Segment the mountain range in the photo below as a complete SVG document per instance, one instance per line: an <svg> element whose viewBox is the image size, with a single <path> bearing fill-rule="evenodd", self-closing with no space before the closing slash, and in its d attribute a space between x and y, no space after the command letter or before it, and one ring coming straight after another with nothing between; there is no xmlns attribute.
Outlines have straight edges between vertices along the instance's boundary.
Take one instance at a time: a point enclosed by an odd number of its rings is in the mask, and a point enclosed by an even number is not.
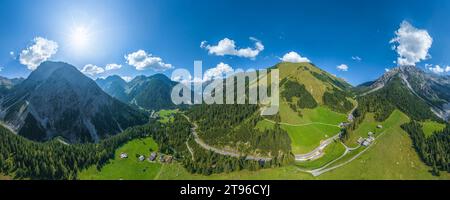
<svg viewBox="0 0 450 200"><path fill-rule="evenodd" d="M166 76L162 74L156 74L148 77L143 75L136 77L129 82L125 82L122 78L116 75L110 76L104 79L96 79L97 84L107 93L113 97L123 102L144 110L149 110L172 109L176 107L172 102L171 97L171 89L178 83L171 80Z"/></svg>
<svg viewBox="0 0 450 200"><path fill-rule="evenodd" d="M146 123L147 116L134 108L113 98L107 94L91 79L82 74L78 69L71 65L61 62L44 62L35 70L30 74L28 78L16 85L1 99L0 117L4 124L17 133L27 138L39 141L44 141L59 136L71 142L79 142L96 141L118 133L130 126Z"/></svg>
<svg viewBox="0 0 450 200"><path fill-rule="evenodd" d="M160 73L150 76L138 76L128 82L116 75L94 80L86 76L75 67L67 63L47 61L43 63L25 79L14 79L0 78L0 124L9 129L1 128L3 136L0 158L1 162L15 161L5 173L14 172L17 178L31 177L65 179L77 177L79 173L101 173L105 165L111 166L109 161L118 157L117 151L148 139L156 143L159 153L173 156L178 164L191 173L204 174L230 172L243 169L275 168L294 165L297 176L299 168L315 177L328 171L327 164L334 162L349 163L348 167L367 162L385 165L383 169L351 168L356 171L393 170L403 176L427 171L425 164L437 175L440 170L448 171L448 146L450 87L449 76L440 76L428 73L414 66L402 66L392 69L376 80L354 87L342 79L319 68L312 63L295 63L281 62L267 69L278 69L280 77L280 102L278 114L271 116L260 116L262 105L244 104L226 104L177 106L172 103L170 95L172 89L177 83ZM139 164L131 158L126 166L135 167ZM148 153L148 143L143 142L142 153ZM98 168L91 172L84 171L96 163ZM248 82L244 87L256 87L255 82ZM376 178L391 178L392 176L377 175ZM360 141L367 141L373 136L371 145ZM150 120L149 113L159 119ZM113 173L119 177L125 176L120 172ZM340 168L339 174L346 168ZM37 142L30 142L23 137ZM366 150L363 157L358 157ZM414 166L424 166L419 169ZM77 145L67 144L84 143Z"/></svg>
<svg viewBox="0 0 450 200"><path fill-rule="evenodd" d="M393 88L387 86L397 85L397 89L406 91L410 97L409 100L414 99L416 103L414 105L410 105L412 110L416 110L422 107L426 108L422 112L430 116L428 117L436 116L444 120L448 120L450 113L450 76L442 76L430 73L427 73L420 69L414 66L400 66L387 72L377 80L362 84L357 87L361 95L365 95L382 91L384 93L392 92ZM405 102L401 99L390 99L391 102Z"/></svg>
<svg viewBox="0 0 450 200"><path fill-rule="evenodd" d="M116 75L94 81L81 73L73 66L60 62L44 62L26 79L9 79L0 77L1 99L1 119L4 124L19 134L31 139L42 141L61 136L71 142L95 141L115 134L130 126L145 123L147 119L145 111L175 108L170 96L171 90L177 83L162 74L156 74L152 76L138 76L128 82ZM353 87L342 79L336 77L310 63L297 64L293 63L280 63L270 68L280 70L281 103L291 107L279 113L282 121L289 121L293 114L302 115L303 109L312 109L318 106L324 106L338 113L346 113L352 109L355 102L352 96L380 98L380 94L395 107L414 117L426 119L433 118L439 118L446 121L450 114L450 81L449 76L440 76L428 73L413 66L403 66L392 69L376 80ZM411 104L406 104L400 99L390 99L389 93L397 93L401 90L406 94L408 99L412 99Z"/></svg>

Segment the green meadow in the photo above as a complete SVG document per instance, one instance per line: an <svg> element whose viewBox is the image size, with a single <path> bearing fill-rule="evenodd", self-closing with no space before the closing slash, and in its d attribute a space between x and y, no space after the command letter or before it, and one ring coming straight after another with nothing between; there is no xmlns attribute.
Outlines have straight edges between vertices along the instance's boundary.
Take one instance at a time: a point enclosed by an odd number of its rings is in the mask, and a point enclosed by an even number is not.
<svg viewBox="0 0 450 200"><path fill-rule="evenodd" d="M295 165L303 169L308 169L308 170L312 169L316 169L322 167L336 159L343 155L345 151L345 147L338 141L334 141L325 148L323 156L315 160L302 162L296 162L296 164Z"/></svg>
<svg viewBox="0 0 450 200"><path fill-rule="evenodd" d="M340 129L341 128L332 126L320 124L309 124L311 125L300 126L296 126L282 125L281 127L288 132L291 139L291 145L293 153L298 154L308 153L313 150L319 146L321 141L325 140L339 133Z"/></svg>
<svg viewBox="0 0 450 200"><path fill-rule="evenodd" d="M323 166L341 156L345 149L341 143L335 142L328 146L325 150L325 154L320 158L316 160L301 163L297 162L282 167L263 169L255 171L244 170L227 173L214 174L207 176L196 174L191 174L177 162L170 164L151 163L147 161L139 162L136 155L143 154L148 156L150 147L153 151L157 151L157 146L151 138L139 139L132 140L120 148L116 152L116 158L106 165L99 171L94 167L85 170L79 174L79 179L85 179L116 180L120 179L129 180L198 180L255 180L268 179L291 180L322 180L353 179L357 180L362 179L398 179L402 180L421 179L441 179L450 180L450 173L441 172L441 176L434 176L428 171L431 169L422 162L416 152L412 147L412 142L408 134L401 129L400 125L409 121L409 118L396 109L386 121L382 122L383 129L379 130L376 141L364 152L358 157L352 161L338 168L325 173L319 176L315 177L308 173L302 171L302 169L312 169ZM356 134L365 135L366 131L371 129L378 124L373 118L369 115L355 132ZM351 159L365 148L359 148L333 163L329 166L335 166ZM262 121L257 127L264 128L273 126L273 124L267 121ZM129 159L121 159L118 157L121 152L128 152Z"/></svg>
<svg viewBox="0 0 450 200"><path fill-rule="evenodd" d="M357 141L359 137L367 138L369 132L373 132L375 134L374 137L377 137L377 133L378 134L384 131L389 127L392 127L396 125L400 126L402 124L398 124L398 122L402 120L402 117L406 116L398 110L395 110L385 121L381 122L377 122L374 118L374 114L372 113L367 113L362 123L360 124L359 124L358 128L350 133L350 138L346 141L346 145L350 147L354 147L358 146ZM382 125L382 128L377 128L377 125Z"/></svg>
<svg viewBox="0 0 450 200"><path fill-rule="evenodd" d="M83 171L79 174L78 178L83 180L84 179L90 180L94 179L107 180L147 180L154 179L157 175L161 167L161 164L157 162L150 162L146 160L142 161L137 160L139 155L143 155L147 158L151 151L157 151L158 147L152 138L149 137L144 139L136 139L129 142L124 145L120 148L116 150L114 159L104 166L98 171L96 166L93 166ZM121 159L119 156L123 152L128 154L128 158Z"/></svg>
<svg viewBox="0 0 450 200"><path fill-rule="evenodd" d="M428 121L430 120L423 122L421 122L421 123L423 131L425 135L426 136L430 136L435 133L434 132L438 131L442 131L445 127L447 125L433 121Z"/></svg>
<svg viewBox="0 0 450 200"><path fill-rule="evenodd" d="M160 119L158 120L162 123L174 122L173 121L174 119L173 114L177 113L179 111L177 110L161 110L158 112Z"/></svg>
<svg viewBox="0 0 450 200"><path fill-rule="evenodd" d="M323 106L319 106L313 109L302 109L302 116L300 116L286 105L281 102L280 108L280 112L282 124L281 127L288 132L292 142L291 145L293 153L300 154L309 152L319 146L320 142L339 133L341 128L337 127L339 123L346 121L347 118L345 114L336 113ZM262 120L257 124L257 128L264 129L269 128L273 128L273 122ZM284 117L284 113L288 113L292 112L290 118Z"/></svg>

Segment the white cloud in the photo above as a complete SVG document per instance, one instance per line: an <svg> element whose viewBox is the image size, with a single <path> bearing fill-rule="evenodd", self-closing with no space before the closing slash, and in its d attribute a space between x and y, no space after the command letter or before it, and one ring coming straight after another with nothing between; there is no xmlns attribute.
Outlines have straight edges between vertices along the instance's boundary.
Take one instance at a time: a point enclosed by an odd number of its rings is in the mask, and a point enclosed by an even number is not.
<svg viewBox="0 0 450 200"><path fill-rule="evenodd" d="M113 64L107 64L105 68L106 71L112 70L119 69L123 66L119 64L111 63Z"/></svg>
<svg viewBox="0 0 450 200"><path fill-rule="evenodd" d="M170 79L173 81L179 82L186 85L192 83L197 84L202 83L205 81L202 79L197 77L193 78L192 76L187 77L189 78L184 78L180 76L175 76Z"/></svg>
<svg viewBox="0 0 450 200"><path fill-rule="evenodd" d="M236 46L235 41L228 38L225 38L219 41L217 45L212 45L207 44L207 41L202 41L200 45L201 48L207 49L209 54L213 54L218 56L222 56L229 55L248 58L254 59L260 52L264 50L264 46L261 41L253 37L250 37L250 41L251 40L255 42L255 46L254 48L250 48L250 47L238 49Z"/></svg>
<svg viewBox="0 0 450 200"><path fill-rule="evenodd" d="M447 70L443 68L438 65L435 65L435 67L429 67L428 69L434 73L439 74L444 72L445 71Z"/></svg>
<svg viewBox="0 0 450 200"><path fill-rule="evenodd" d="M105 72L105 70L101 67L95 66L97 65L90 64L86 64L88 65L85 65L81 71L82 72L88 75L94 76L101 73Z"/></svg>
<svg viewBox="0 0 450 200"><path fill-rule="evenodd" d="M435 67L431 67L433 66L431 64L427 64L425 65L427 69L434 73L438 74L445 73L443 72L447 73L450 72L450 66L442 67L439 65L435 65Z"/></svg>
<svg viewBox="0 0 450 200"><path fill-rule="evenodd" d="M209 69L205 72L203 80L206 81L211 80L217 78L221 78L228 73L229 73L233 72L233 68L229 65L222 62L215 67L210 69Z"/></svg>
<svg viewBox="0 0 450 200"><path fill-rule="evenodd" d="M346 64L340 64L342 65L338 65L336 68L340 71L348 71L348 67L349 68Z"/></svg>
<svg viewBox="0 0 450 200"><path fill-rule="evenodd" d="M155 71L164 71L172 68L174 67L170 64L164 63L162 59L162 58L151 55L153 54L148 53L143 50L139 50L137 51L132 53L125 56L126 61L127 59L127 64L134 66L137 70L141 70L152 69Z"/></svg>
<svg viewBox="0 0 450 200"><path fill-rule="evenodd" d="M308 58L304 57L302 57L297 53L293 51L290 52L284 55L281 59L283 62L286 62L298 63L302 62L310 62L310 60Z"/></svg>
<svg viewBox="0 0 450 200"><path fill-rule="evenodd" d="M184 78L180 76L175 76L171 77L171 80L185 84L191 83L198 84L196 83L201 83L219 78L224 78L228 75L232 74L234 72L233 68L229 65L222 62L218 64L217 63L216 67L206 70L203 76L203 79L198 77L194 77L190 76L186 78Z"/></svg>
<svg viewBox="0 0 450 200"><path fill-rule="evenodd" d="M36 37L33 41L33 45L32 45L21 51L20 56L20 63L27 66L27 68L31 70L35 70L41 63L47 60L58 51L58 45L56 42L40 37Z"/></svg>
<svg viewBox="0 0 450 200"><path fill-rule="evenodd" d="M397 59L397 63L400 65L414 65L422 60L426 60L426 59L430 58L428 51L431 46L433 41L432 37L428 34L427 30L422 29L418 29L410 24L409 22L404 21L400 24L400 28L395 32L396 37L391 40L390 43L394 43L393 50L395 50L399 56Z"/></svg>
<svg viewBox="0 0 450 200"><path fill-rule="evenodd" d="M133 78L134 77L128 76L121 76L122 79L127 82L131 81Z"/></svg>
<svg viewBox="0 0 450 200"><path fill-rule="evenodd" d="M359 61L363 61L361 60L363 59L358 56L352 56L352 60Z"/></svg>

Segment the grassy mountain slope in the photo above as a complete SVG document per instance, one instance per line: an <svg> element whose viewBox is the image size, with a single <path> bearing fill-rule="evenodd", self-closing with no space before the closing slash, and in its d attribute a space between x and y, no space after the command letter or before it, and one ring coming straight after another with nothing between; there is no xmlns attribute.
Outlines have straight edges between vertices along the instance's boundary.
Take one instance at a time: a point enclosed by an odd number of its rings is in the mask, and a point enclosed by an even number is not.
<svg viewBox="0 0 450 200"><path fill-rule="evenodd" d="M161 168L159 179L214 179L237 180L269 179L286 180L308 180L312 179L319 180L340 180L344 179L357 180L363 179L378 180L394 179L407 180L421 179L429 180L442 179L446 180L450 179L450 173L441 173L441 176L437 177L429 173L430 168L423 164L419 157L412 147L412 142L407 133L400 128L401 123L405 123L409 120L407 116L399 111L395 111L390 118L393 123L386 127L383 135L377 139L376 143L360 156L346 165L316 177L306 173L299 171L295 165L290 165L278 168L264 169L256 171L242 170L244 171L209 175L211 176L203 176L190 174L179 165L168 165Z"/></svg>
<svg viewBox="0 0 450 200"><path fill-rule="evenodd" d="M353 102L349 94L350 85L344 81L333 76L309 63L281 63L269 69L279 69L280 75L280 109L278 115L265 118L260 116L259 106L247 105L202 105L194 106L189 112L189 116L198 123L200 131L200 137L209 144L223 148L236 149L246 152L273 153L279 150L286 152L292 151L296 153L307 153L315 148L324 140L337 134L341 130L337 125L347 119L346 111L353 109ZM260 149L262 145L268 136L274 137L270 146ZM286 132L276 137L271 135L273 131L278 132ZM279 145L287 142L291 144L289 149ZM281 130L277 130L276 121L281 121ZM257 87L252 81L248 87ZM330 99L326 97L331 95L334 99ZM267 78L270 80L270 73Z"/></svg>

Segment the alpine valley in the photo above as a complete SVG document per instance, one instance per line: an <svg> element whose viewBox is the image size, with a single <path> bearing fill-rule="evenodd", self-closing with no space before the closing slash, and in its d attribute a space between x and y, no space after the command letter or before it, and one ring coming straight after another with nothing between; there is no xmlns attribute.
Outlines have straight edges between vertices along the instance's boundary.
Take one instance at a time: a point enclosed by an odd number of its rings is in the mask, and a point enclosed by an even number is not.
<svg viewBox="0 0 450 200"><path fill-rule="evenodd" d="M24 179L105 179L110 180L129 179L353 179L450 179L450 77L431 74L413 66L400 66L390 70L376 80L355 87L310 62L282 62L266 69L271 70L278 69L280 77L280 101L279 112L272 116L260 116L261 105L247 104L220 105L216 104L175 105L171 99L171 91L178 83L161 74L149 76L138 76L128 82L116 75L94 80L86 76L75 67L67 63L45 61L25 79L14 79L0 78L0 166L1 178ZM256 87L252 82L246 82L246 88Z"/></svg>

